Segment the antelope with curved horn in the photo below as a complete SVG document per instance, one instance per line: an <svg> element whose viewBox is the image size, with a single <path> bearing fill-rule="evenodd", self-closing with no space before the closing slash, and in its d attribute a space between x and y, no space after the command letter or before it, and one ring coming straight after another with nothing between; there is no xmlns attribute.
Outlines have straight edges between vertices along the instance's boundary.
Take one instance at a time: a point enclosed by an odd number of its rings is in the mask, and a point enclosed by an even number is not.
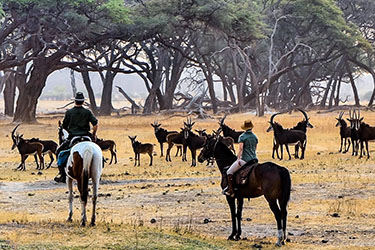
<svg viewBox="0 0 375 250"><path fill-rule="evenodd" d="M227 113L220 121L219 123L220 127L223 132L223 136L226 137L232 137L234 141L234 143L238 143L239 137L244 131L236 131L225 124L224 122L227 115Z"/></svg>
<svg viewBox="0 0 375 250"><path fill-rule="evenodd" d="M176 131L169 131L165 129L161 128L161 124L157 121L154 121L154 123L150 125L154 128L154 132L157 139L160 145L161 155L159 156L163 157L163 143L169 142L167 140L167 136L170 134L175 133L179 133ZM180 152L180 157L182 153L182 146L177 145L177 149L176 156L178 155L178 152Z"/></svg>
<svg viewBox="0 0 375 250"><path fill-rule="evenodd" d="M271 126L267 129L267 133L268 132L272 130L274 131L274 135L275 143L280 146L281 152L281 157L278 159L282 160L283 156L283 145L285 145L287 151L289 156L289 160L291 160L291 157L288 146L290 144L299 144L302 150L301 157L300 159L304 159L304 155L306 146L307 139L306 141L306 135L303 131L299 130L292 130L284 129L279 123L275 122L274 121L274 117L281 113L277 113L272 115L269 122Z"/></svg>
<svg viewBox="0 0 375 250"><path fill-rule="evenodd" d="M190 149L192 158L192 162L191 166L196 166L196 151L204 146L204 145L206 141L206 137L197 135L195 134L191 131L195 122L192 122L190 117L184 124L185 126L183 130L184 139L188 148Z"/></svg>
<svg viewBox="0 0 375 250"><path fill-rule="evenodd" d="M220 127L217 131L213 130L213 134L215 138L217 138L225 145L235 153L234 143L235 143L233 138L228 136L229 137L224 137L220 135L221 131L222 131Z"/></svg>
<svg viewBox="0 0 375 250"><path fill-rule="evenodd" d="M343 110L336 119L337 120L336 127L340 127L340 133L341 143L339 151L340 152L346 153L349 150L350 146L350 141L351 131L350 127L347 126L347 124L343 118L344 112ZM343 144L344 146L344 150L342 150ZM347 144L348 141L348 146L346 146Z"/></svg>
<svg viewBox="0 0 375 250"><path fill-rule="evenodd" d="M19 124L12 130L11 135L11 137L13 141L12 150L13 150L16 146L21 156L21 164L15 169L17 170L21 170L25 171L26 167L25 162L29 155L34 155L35 160L37 167L38 171L40 169L44 169L43 149L44 147L42 143L38 142L30 142L24 139L22 133L20 136L17 132L15 135L15 133L20 124ZM38 155L40 164L40 166L39 166L36 155Z"/></svg>
<svg viewBox="0 0 375 250"><path fill-rule="evenodd" d="M351 133L350 136L352 144L352 156L356 156L358 155L359 147L359 136L358 131L360 127L360 120L355 110L349 110L349 118L346 119L350 122L350 129Z"/></svg>
<svg viewBox="0 0 375 250"><path fill-rule="evenodd" d="M312 124L310 123L310 119L305 111L301 109L297 109L303 114L304 118L303 120L297 123L298 124L289 130L298 130L303 131L306 135L307 129L308 128L314 128ZM298 153L299 149L299 145L297 143L295 146L295 158L299 158Z"/></svg>

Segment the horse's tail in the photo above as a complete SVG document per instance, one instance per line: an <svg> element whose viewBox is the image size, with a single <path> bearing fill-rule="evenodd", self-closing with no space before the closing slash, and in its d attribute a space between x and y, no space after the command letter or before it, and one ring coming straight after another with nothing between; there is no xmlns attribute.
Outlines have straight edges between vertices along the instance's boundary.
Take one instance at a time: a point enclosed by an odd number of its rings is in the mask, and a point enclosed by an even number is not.
<svg viewBox="0 0 375 250"><path fill-rule="evenodd" d="M279 171L281 179L281 185L282 193L280 201L280 206L285 205L283 206L287 206L288 202L290 198L291 188L291 179L289 171L285 168L280 166Z"/></svg>
<svg viewBox="0 0 375 250"><path fill-rule="evenodd" d="M84 149L83 156L83 168L81 182L82 180L82 191L83 189L82 196L82 201L87 202L88 192L88 182L90 174L90 169L93 157L93 151L92 147L89 146Z"/></svg>

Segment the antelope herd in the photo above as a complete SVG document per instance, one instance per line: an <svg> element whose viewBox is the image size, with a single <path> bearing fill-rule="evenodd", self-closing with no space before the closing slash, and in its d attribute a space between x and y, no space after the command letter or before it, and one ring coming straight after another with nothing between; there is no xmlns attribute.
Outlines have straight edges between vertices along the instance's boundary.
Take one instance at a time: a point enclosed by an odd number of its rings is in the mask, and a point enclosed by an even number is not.
<svg viewBox="0 0 375 250"><path fill-rule="evenodd" d="M155 136L160 146L160 156L164 157L163 143L168 145L165 156L165 160L171 162L170 152L175 144L177 148L175 157L179 156L182 157L182 161L187 161L186 154L188 149L190 150L192 159L191 166L196 166L196 151L202 148L208 139L213 138L218 138L225 145L235 153L234 144L238 143L238 138L245 131L237 131L225 124L226 114L219 122L219 127L210 134L207 133L207 129L194 129L195 133L193 131L194 122L189 118L183 124L179 131L169 131L162 127L161 123L154 121L151 125L154 129ZM352 145L352 155L362 157L366 155L368 159L370 156L368 146L369 141L375 140L375 128L364 122L359 110L349 110L348 125L344 118L344 111L341 111L336 119L337 120L336 127L339 127L340 141L340 148L338 152L347 153ZM294 158L304 159L307 142L307 129L313 127L307 114L303 109L297 109L303 114L303 120L299 122L292 128L285 128L278 122L274 121L276 116L282 115L278 113L271 115L267 132L274 131L272 151L272 158L275 159L275 153L279 160L283 160L283 149L285 146L289 161L292 158L289 149L290 144L295 146ZM48 153L50 160L46 169L50 168L56 155L57 143L51 140L42 140L38 138L24 139L22 134L18 134L17 130L19 126L17 124L10 134L13 142L12 149L17 148L21 157L21 164L15 169L20 170L26 170L26 166L25 161L30 155L34 156L38 171L44 169L44 155ZM129 136L135 155L135 166L140 164L140 154L148 154L150 157L150 167L153 163L154 145L150 143L142 143L136 140L136 136ZM97 138L96 143L103 151L109 150L111 154L111 158L109 164L117 163L117 153L115 140L106 140ZM61 124L59 120L59 144L62 144L63 130ZM299 148L301 148L301 154L299 157Z"/></svg>

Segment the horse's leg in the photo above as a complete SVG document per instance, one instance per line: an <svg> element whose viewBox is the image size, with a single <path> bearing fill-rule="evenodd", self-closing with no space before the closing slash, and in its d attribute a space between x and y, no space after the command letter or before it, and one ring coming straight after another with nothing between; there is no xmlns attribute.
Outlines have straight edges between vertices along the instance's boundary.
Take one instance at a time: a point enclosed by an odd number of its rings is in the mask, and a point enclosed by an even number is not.
<svg viewBox="0 0 375 250"><path fill-rule="evenodd" d="M267 198L266 196L266 198L269 204L270 208L274 214L275 218L277 222L278 236L278 240L276 244L277 246L281 246L281 244L283 237L282 229L281 216L281 212L277 204L276 199Z"/></svg>
<svg viewBox="0 0 375 250"><path fill-rule="evenodd" d="M93 185L93 191L92 200L93 208L91 220L90 226L95 226L96 216L96 208L98 192L99 178L97 178L94 182L94 180L92 181Z"/></svg>
<svg viewBox="0 0 375 250"><path fill-rule="evenodd" d="M82 201L81 199L81 206L82 212L81 216L82 214L81 219L81 226L84 226L82 227L86 226L87 217L86 215L86 211L87 199L86 201Z"/></svg>
<svg viewBox="0 0 375 250"><path fill-rule="evenodd" d="M283 238L281 243L284 244L287 239L286 224L287 226L287 202L282 201L279 199L280 208L281 212L282 228L283 234Z"/></svg>
<svg viewBox="0 0 375 250"><path fill-rule="evenodd" d="M240 240L241 238L242 229L241 228L242 213L243 205L243 198L237 198L237 212L236 214L238 227L237 232L235 238L236 240Z"/></svg>
<svg viewBox="0 0 375 250"><path fill-rule="evenodd" d="M69 215L67 219L68 222L72 222L73 210L73 178L72 180L69 176L68 180L68 184L69 196L68 195L69 199Z"/></svg>
<svg viewBox="0 0 375 250"><path fill-rule="evenodd" d="M235 237L237 233L236 219L235 202L235 198L229 197L231 196L226 196L227 201L230 208L232 224L232 232L231 234L228 238L228 240L235 240Z"/></svg>

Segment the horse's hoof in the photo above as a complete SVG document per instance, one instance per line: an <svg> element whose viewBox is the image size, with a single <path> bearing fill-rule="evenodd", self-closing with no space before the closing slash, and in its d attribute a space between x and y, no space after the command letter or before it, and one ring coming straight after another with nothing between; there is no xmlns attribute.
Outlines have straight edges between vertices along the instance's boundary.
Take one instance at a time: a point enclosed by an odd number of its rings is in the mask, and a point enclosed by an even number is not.
<svg viewBox="0 0 375 250"><path fill-rule="evenodd" d="M235 241L235 237L232 235L230 235L227 240Z"/></svg>

